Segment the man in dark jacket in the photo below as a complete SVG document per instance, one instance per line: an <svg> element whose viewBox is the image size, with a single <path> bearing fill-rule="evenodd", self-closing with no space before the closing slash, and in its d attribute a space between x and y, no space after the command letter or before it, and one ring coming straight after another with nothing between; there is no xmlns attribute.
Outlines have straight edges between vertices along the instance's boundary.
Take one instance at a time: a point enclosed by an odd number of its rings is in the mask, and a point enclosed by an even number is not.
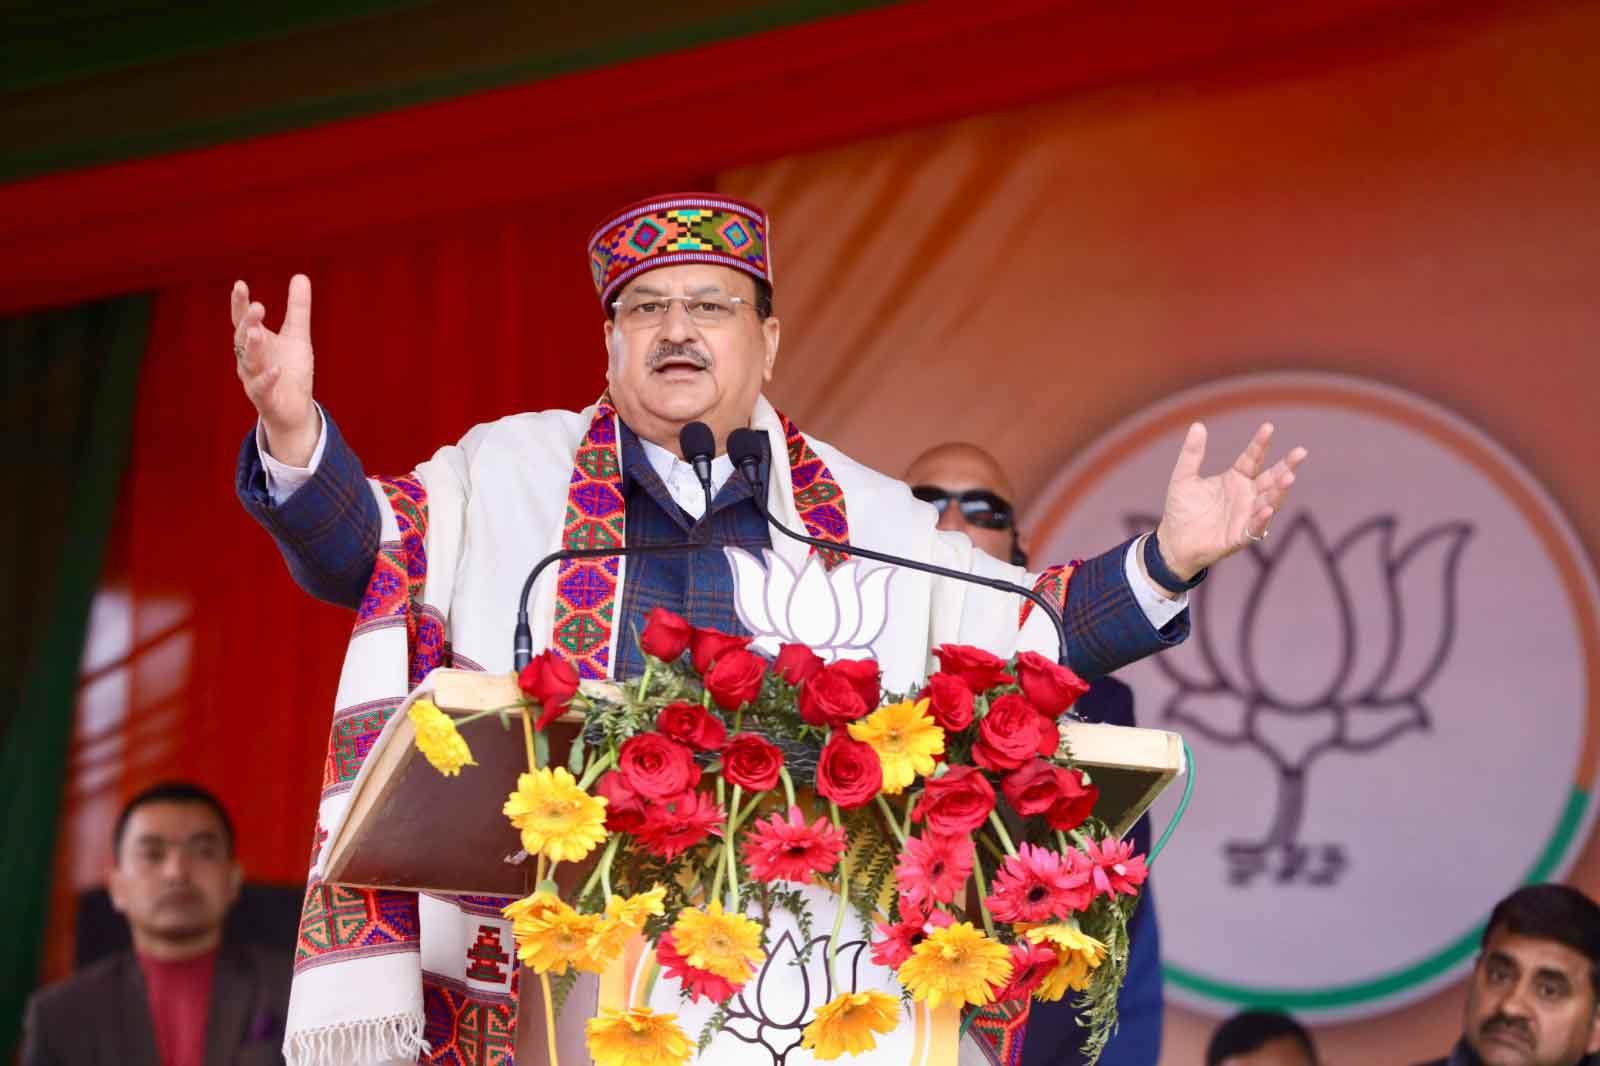
<svg viewBox="0 0 1600 1066"><path fill-rule="evenodd" d="M1582 893L1565 885L1545 884L1523 887L1501 901L1491 914L1469 985L1462 1038L1450 1055L1426 1066L1586 1066L1600 1049L1600 907Z"/></svg>
<svg viewBox="0 0 1600 1066"><path fill-rule="evenodd" d="M155 786L133 798L119 816L113 839L113 865L107 881L111 902L129 921L134 949L102 960L33 996L26 1018L21 1066L253 1066L279 1063L292 962L288 951L222 943L223 920L239 894L241 879L230 820L215 796L196 785L175 782Z"/></svg>

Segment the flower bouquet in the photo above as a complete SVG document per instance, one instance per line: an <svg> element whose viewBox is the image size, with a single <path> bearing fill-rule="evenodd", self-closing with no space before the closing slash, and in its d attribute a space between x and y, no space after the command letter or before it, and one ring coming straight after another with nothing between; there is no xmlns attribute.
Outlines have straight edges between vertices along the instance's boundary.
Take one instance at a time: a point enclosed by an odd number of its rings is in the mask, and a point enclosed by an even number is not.
<svg viewBox="0 0 1600 1066"><path fill-rule="evenodd" d="M748 649L749 639L697 628L657 608L639 638L648 665L643 676L597 695L553 652L544 652L518 675L523 702L482 714L521 714L529 766L503 808L536 866L536 890L507 907L521 961L539 975L547 1012L581 971L600 973L615 963L637 935L652 943L655 971L677 981L683 999L713 1005L707 1023L692 1037L674 1015L640 1006L605 1009L586 1023L587 1044L597 1066L677 1066L711 1043L743 989L769 968L771 917L785 912L811 942L809 898L823 888L839 897L825 944L825 1000L797 1023L799 1044L820 1061L867 1052L902 1023L903 997L931 1009L954 1006L967 1013L1007 1003L1014 1018L1033 1000L1080 993L1091 1061L1112 1033L1128 952L1127 925L1146 874L1146 863L1092 815L1099 791L1064 749L1058 719L1088 687L1070 671L1030 651L1006 661L976 648L946 644L934 650L941 667L918 693L884 694L875 661L824 661L804 645L784 645L774 663ZM425 699L410 708L418 748L439 771L453 775L474 761L454 721ZM869 933L871 962L894 971L899 995L836 976L846 911ZM582 733L563 766L551 765L548 727L568 708L582 715Z"/></svg>

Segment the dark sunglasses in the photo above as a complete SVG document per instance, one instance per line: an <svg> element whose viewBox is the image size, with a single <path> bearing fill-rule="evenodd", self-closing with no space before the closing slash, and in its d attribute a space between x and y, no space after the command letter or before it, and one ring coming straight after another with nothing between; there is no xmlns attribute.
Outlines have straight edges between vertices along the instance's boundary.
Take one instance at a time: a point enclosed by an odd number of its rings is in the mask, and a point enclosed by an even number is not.
<svg viewBox="0 0 1600 1066"><path fill-rule="evenodd" d="M981 528L998 530L1011 528L1013 523L1013 511L1009 502L992 492L982 489L973 489L958 493L953 493L937 486L920 485L911 487L912 494L918 499L933 505L942 517L952 500L956 503L965 521Z"/></svg>

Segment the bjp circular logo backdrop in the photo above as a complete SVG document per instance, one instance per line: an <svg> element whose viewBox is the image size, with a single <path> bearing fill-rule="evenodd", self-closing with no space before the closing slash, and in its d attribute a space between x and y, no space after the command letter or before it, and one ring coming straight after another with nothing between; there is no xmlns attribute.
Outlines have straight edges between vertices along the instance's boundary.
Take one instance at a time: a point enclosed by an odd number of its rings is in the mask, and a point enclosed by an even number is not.
<svg viewBox="0 0 1600 1066"><path fill-rule="evenodd" d="M1565 518L1533 477L1493 440L1437 404L1389 386L1343 376L1291 373L1243 376L1188 391L1134 415L1068 464L1028 513L1038 558L1064 558L1153 527L1184 429L1197 419L1209 428L1207 473L1230 461L1263 419L1279 425L1278 454L1295 442L1311 448L1305 475L1267 539L1228 561L1192 595L1192 635L1185 645L1120 672L1134 689L1139 724L1183 732L1195 754L1194 804L1159 861L1155 878L1169 993L1189 1005L1227 1014L1243 1005L1272 1004L1321 1020L1377 1015L1420 997L1469 969L1488 910L1519 883L1561 878L1577 856L1594 819L1600 662L1595 573ZM1175 807L1176 787L1155 808L1158 829Z"/></svg>

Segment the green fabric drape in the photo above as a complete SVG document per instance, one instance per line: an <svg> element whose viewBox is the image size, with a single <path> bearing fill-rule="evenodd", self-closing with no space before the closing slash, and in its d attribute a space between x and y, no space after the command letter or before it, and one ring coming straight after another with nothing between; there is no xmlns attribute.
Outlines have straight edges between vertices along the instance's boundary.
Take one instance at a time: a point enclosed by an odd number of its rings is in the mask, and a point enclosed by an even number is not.
<svg viewBox="0 0 1600 1066"><path fill-rule="evenodd" d="M0 708L0 816L4 825L5 876L0 879L0 911L7 931L0 954L0 1055L17 1045L23 1008L37 980L42 937L48 914L53 858L86 624L97 585L128 452L137 375L149 332L151 298L141 295L0 320L0 467L11 504L0 513L0 598L15 623L0 641L0 677L6 678Z"/></svg>

